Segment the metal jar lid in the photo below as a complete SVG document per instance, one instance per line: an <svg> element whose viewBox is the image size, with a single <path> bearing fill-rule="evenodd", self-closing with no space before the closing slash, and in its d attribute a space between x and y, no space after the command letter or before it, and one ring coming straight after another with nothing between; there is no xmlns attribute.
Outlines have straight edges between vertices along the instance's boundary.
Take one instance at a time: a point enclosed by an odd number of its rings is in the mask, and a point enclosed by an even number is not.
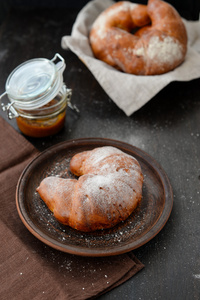
<svg viewBox="0 0 200 300"><path fill-rule="evenodd" d="M32 59L25 62L20 65L12 71L8 78L6 82L5 89L6 90L0 97L0 101L3 96L7 95L10 101L8 105L1 103L2 108L5 112L6 109L10 118L12 118L12 114L14 114L14 110L13 107L17 109L28 110L32 110L43 106L49 102L57 95L63 84L63 72L65 68L65 62L63 58L57 52L54 57L50 60L43 58ZM56 64L56 60L59 60Z"/></svg>

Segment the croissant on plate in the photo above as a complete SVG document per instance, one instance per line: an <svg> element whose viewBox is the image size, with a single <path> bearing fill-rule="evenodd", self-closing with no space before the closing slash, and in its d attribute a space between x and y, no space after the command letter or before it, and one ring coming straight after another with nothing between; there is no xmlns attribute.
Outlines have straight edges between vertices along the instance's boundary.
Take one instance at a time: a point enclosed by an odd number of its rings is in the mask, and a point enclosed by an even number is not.
<svg viewBox="0 0 200 300"><path fill-rule="evenodd" d="M82 152L73 156L70 162L70 170L74 175L78 176L78 179L67 179L50 176L42 180L37 190L40 196L59 222L81 231L88 232L112 227L124 220L134 211L142 197L142 193L143 175L138 161L133 157L114 147L109 146L105 146Z"/></svg>

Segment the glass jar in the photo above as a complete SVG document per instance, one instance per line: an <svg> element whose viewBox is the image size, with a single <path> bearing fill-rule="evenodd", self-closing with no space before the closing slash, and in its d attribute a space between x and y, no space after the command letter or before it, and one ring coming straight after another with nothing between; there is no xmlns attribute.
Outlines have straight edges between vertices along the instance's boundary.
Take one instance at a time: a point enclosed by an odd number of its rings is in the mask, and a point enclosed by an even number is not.
<svg viewBox="0 0 200 300"><path fill-rule="evenodd" d="M1 102L1 106L4 111L7 111L8 117L10 119L16 118L17 124L23 134L33 137L43 137L55 134L64 127L67 105L71 106L70 103L72 92L70 88L69 90L63 82L63 72L66 66L63 58L57 53L52 60L41 58L29 60L22 64L12 71L6 82L5 91L0 97L0 101L5 95L7 95L9 102L5 104Z"/></svg>

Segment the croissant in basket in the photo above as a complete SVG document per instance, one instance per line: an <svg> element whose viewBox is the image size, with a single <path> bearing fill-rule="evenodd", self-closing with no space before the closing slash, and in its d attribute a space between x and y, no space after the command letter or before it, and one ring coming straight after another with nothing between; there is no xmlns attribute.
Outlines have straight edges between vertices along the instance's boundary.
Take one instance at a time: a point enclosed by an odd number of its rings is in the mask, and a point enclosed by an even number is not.
<svg viewBox="0 0 200 300"><path fill-rule="evenodd" d="M112 5L101 13L93 23L89 36L90 44L95 57L103 61L119 70L136 75L159 75L170 71L174 69L184 61L187 49L187 33L183 22L177 11L169 3L159 0L148 0L148 5L142 5L125 1L118 2Z"/></svg>

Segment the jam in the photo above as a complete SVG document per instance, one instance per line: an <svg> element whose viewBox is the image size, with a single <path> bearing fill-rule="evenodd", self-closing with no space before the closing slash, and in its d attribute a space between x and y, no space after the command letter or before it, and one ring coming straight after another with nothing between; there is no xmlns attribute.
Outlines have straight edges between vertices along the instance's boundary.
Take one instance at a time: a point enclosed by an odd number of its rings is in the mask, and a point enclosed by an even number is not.
<svg viewBox="0 0 200 300"><path fill-rule="evenodd" d="M17 123L18 126L21 132L26 135L32 137L44 137L56 134L57 133L63 128L65 121L66 111L64 111L57 116L52 118L42 119L28 119L23 117L19 117L16 119Z"/></svg>

